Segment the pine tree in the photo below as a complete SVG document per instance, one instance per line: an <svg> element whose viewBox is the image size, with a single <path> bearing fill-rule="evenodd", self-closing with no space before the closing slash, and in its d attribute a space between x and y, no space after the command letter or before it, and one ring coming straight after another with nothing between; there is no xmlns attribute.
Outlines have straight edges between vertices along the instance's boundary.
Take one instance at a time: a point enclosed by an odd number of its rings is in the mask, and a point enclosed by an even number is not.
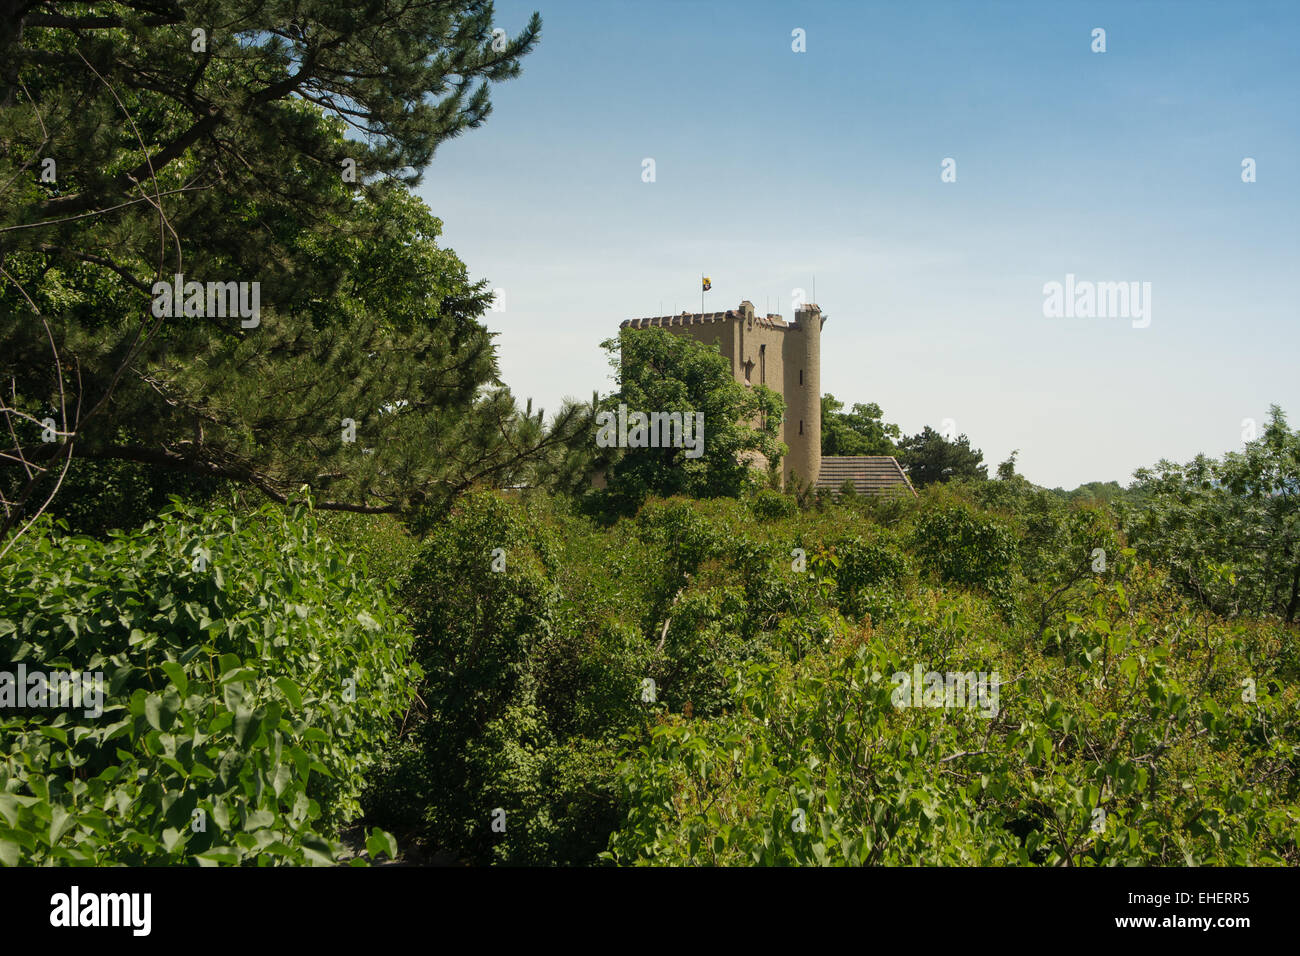
<svg viewBox="0 0 1300 956"><path fill-rule="evenodd" d="M950 441L927 425L921 433L905 438L897 444L901 454L900 463L906 471L912 484L917 487L958 479L987 480L987 467L983 462L983 452L972 448L968 437L963 434Z"/></svg>
<svg viewBox="0 0 1300 956"><path fill-rule="evenodd" d="M0 368L5 395L0 410L13 431L0 467L7 528L42 500L70 459L117 459L239 481L282 501L305 484L322 507L386 513L436 503L477 482L500 481L565 438L566 419L549 432L519 413L498 375L491 335L478 320L490 303L485 281L472 282L459 258L436 243L442 225L410 192L441 142L480 125L490 112L489 84L513 77L541 32L537 15L513 39L493 27L492 3L304 0L296 2L131 0L94 6L51 2L0 5ZM256 283L261 308L256 318L217 314L157 316L160 289L177 275L202 283Z"/></svg>

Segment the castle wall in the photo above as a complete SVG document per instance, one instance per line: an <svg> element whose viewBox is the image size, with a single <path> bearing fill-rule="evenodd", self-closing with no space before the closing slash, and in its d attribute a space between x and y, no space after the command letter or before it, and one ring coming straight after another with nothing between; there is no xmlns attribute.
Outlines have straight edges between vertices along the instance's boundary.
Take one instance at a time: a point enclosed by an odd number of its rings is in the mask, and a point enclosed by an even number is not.
<svg viewBox="0 0 1300 956"><path fill-rule="evenodd" d="M784 392L785 385L784 358L786 333L783 326L774 326L755 316L748 302L742 304L738 317L733 320L740 343L737 360L733 362L733 375L738 382L752 386L765 385L779 394ZM789 414L778 431L778 438L788 444L786 432ZM755 465L766 470L767 462L756 455ZM783 463L783 478L786 469Z"/></svg>

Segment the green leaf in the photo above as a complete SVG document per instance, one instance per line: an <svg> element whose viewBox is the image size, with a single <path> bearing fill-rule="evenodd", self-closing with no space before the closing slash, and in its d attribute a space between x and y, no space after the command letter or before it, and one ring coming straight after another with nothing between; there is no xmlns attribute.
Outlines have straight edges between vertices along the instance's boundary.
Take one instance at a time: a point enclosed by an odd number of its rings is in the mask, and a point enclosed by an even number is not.
<svg viewBox="0 0 1300 956"><path fill-rule="evenodd" d="M256 712L246 707L236 707L233 728L233 732L236 742L245 747L256 737L262 722L255 716Z"/></svg>
<svg viewBox="0 0 1300 956"><path fill-rule="evenodd" d="M0 837L0 864L9 867L14 867L18 866L21 858L22 848L19 844L8 838L4 837Z"/></svg>
<svg viewBox="0 0 1300 956"><path fill-rule="evenodd" d="M391 859L396 859L398 850L396 841L392 834L378 828L374 828L367 839L365 848L372 859L378 859L381 854L386 855Z"/></svg>
<svg viewBox="0 0 1300 956"><path fill-rule="evenodd" d="M52 847L57 844L63 835L76 824L76 819L65 808L55 805L52 809L49 842Z"/></svg>
<svg viewBox="0 0 1300 956"><path fill-rule="evenodd" d="M174 852L178 846L184 845L185 841L185 837L183 832L174 828L166 828L162 834L162 841L164 849L170 854Z"/></svg>
<svg viewBox="0 0 1300 956"><path fill-rule="evenodd" d="M292 705L295 710L301 709L302 703L302 699L300 691L297 685L291 679L281 676L274 681L275 686L281 691Z"/></svg>
<svg viewBox="0 0 1300 956"><path fill-rule="evenodd" d="M328 841L316 834L307 834L300 839L307 860L314 865L334 865L336 861L336 849Z"/></svg>
<svg viewBox="0 0 1300 956"><path fill-rule="evenodd" d="M182 666L178 663L173 661L165 661L159 666L167 675L179 694L183 697L187 694L189 681Z"/></svg>
<svg viewBox="0 0 1300 956"><path fill-rule="evenodd" d="M178 696L173 692L161 694L151 694L145 699L144 712L147 721L155 730L162 731L170 729L181 706L181 702Z"/></svg>
<svg viewBox="0 0 1300 956"><path fill-rule="evenodd" d="M195 859L200 866L211 866L223 864L228 865L236 865L240 862L241 856L239 850L233 847L217 847L195 855Z"/></svg>
<svg viewBox="0 0 1300 956"><path fill-rule="evenodd" d="M66 731L61 728L48 725L40 725L38 729L43 735L59 741L65 745L69 742Z"/></svg>
<svg viewBox="0 0 1300 956"><path fill-rule="evenodd" d="M259 809L248 813L245 819L243 827L244 831L249 831L269 827L273 825L275 821L275 814L266 809Z"/></svg>
<svg viewBox="0 0 1300 956"><path fill-rule="evenodd" d="M281 797L292 781L292 772L289 764L281 763L276 768L272 780L272 787L273 791L277 797Z"/></svg>
<svg viewBox="0 0 1300 956"><path fill-rule="evenodd" d="M11 793L0 791L0 815L11 828L17 828L19 819L20 804L17 798Z"/></svg>

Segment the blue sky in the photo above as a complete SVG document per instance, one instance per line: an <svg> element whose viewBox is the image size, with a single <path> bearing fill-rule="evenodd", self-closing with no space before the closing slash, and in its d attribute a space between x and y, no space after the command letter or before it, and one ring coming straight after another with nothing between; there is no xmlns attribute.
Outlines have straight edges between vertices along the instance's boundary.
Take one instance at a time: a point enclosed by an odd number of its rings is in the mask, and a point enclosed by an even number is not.
<svg viewBox="0 0 1300 956"><path fill-rule="evenodd" d="M554 412L562 399L613 387L601 342L626 318L700 308L699 275L712 276L706 309L734 308L743 298L790 318L792 289L813 290L825 314L822 386L847 404L874 401L908 434L950 418L994 466L1017 448L1019 471L1047 487L1129 478L1141 466L1240 448L1243 418L1263 422L1273 402L1300 428L1300 169L1300 3L1021 3L509 2L497 0L497 24L514 34L538 9L543 37L518 79L493 87L494 114L483 127L441 146L419 189L473 275L505 291L505 310L485 317L497 337L503 378L517 395ZM1045 318L1043 285L1076 280L1151 282L1150 325L1136 329L1128 318ZM941 162L955 159L957 182L940 182ZM1241 182L1244 157L1256 160L1257 182ZM1091 51L1096 27L1106 30L1106 53ZM806 31L806 53L791 50L795 28ZM641 181L644 158L655 160L655 182Z"/></svg>

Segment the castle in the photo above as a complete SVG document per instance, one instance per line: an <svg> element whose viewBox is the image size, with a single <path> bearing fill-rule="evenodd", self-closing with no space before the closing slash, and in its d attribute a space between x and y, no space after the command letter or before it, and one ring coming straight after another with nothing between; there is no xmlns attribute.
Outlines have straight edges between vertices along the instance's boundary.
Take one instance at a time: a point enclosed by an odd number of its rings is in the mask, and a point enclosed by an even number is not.
<svg viewBox="0 0 1300 956"><path fill-rule="evenodd" d="M790 449L783 463L783 482L788 486L793 475L801 486L811 485L837 493L845 481L851 481L859 493L872 494L900 486L912 491L911 486L895 458L884 456L827 457L824 461L821 451L821 389L820 370L821 334L827 318L816 304L804 304L796 309L794 321L788 324L779 314L756 315L752 302L745 300L736 308L724 312L694 313L625 320L619 328L659 327L709 345L717 345L723 357L729 361L735 381L748 385L765 385L783 396L787 409L778 438Z"/></svg>
<svg viewBox="0 0 1300 956"><path fill-rule="evenodd" d="M787 412L778 437L790 448L784 462L783 477L787 483L793 472L802 483L815 482L821 467L820 424L820 334L826 319L816 305L801 306L793 323L787 323L778 315L756 316L753 304L746 299L733 311L633 319L622 322L621 327L633 328L660 327L708 345L717 345L723 357L730 362L734 379L746 385L765 385L784 397Z"/></svg>

